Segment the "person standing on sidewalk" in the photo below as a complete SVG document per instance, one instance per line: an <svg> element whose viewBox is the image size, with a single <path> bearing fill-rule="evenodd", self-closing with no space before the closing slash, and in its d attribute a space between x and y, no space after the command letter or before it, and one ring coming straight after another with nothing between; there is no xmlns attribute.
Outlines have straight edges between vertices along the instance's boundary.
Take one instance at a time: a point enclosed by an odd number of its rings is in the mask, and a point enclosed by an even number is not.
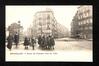
<svg viewBox="0 0 99 66"><path fill-rule="evenodd" d="M46 39L45 35L43 35L42 40L42 41L41 45L43 50L47 47L45 47L46 45Z"/></svg>
<svg viewBox="0 0 99 66"><path fill-rule="evenodd" d="M52 48L53 49L54 49L55 43L54 37L52 36L51 36Z"/></svg>
<svg viewBox="0 0 99 66"><path fill-rule="evenodd" d="M14 41L17 49L18 47L19 39L19 35L16 31L16 33L14 37Z"/></svg>
<svg viewBox="0 0 99 66"><path fill-rule="evenodd" d="M38 37L38 44L41 49L41 46L42 38L40 34Z"/></svg>
<svg viewBox="0 0 99 66"><path fill-rule="evenodd" d="M52 49L50 48L54 49L55 42L53 36L51 35L49 35L49 49Z"/></svg>
<svg viewBox="0 0 99 66"><path fill-rule="evenodd" d="M11 52L12 47L13 37L10 33L7 39L8 45L7 43L7 47Z"/></svg>
<svg viewBox="0 0 99 66"><path fill-rule="evenodd" d="M30 44L29 40L26 36L24 42L25 49L28 49L28 45L30 45Z"/></svg>
<svg viewBox="0 0 99 66"><path fill-rule="evenodd" d="M31 44L34 51L34 47L36 43L36 42L35 38L31 38Z"/></svg>

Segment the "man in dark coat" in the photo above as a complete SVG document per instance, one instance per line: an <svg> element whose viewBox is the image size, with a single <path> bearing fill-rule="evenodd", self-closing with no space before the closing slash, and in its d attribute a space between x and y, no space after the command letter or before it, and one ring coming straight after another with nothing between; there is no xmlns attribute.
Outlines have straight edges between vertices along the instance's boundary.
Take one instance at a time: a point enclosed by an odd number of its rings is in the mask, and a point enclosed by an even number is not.
<svg viewBox="0 0 99 66"><path fill-rule="evenodd" d="M50 42L49 37L48 35L46 38L46 48L49 49Z"/></svg>
<svg viewBox="0 0 99 66"><path fill-rule="evenodd" d="M45 49L49 48L48 47L48 36L46 36L45 39Z"/></svg>
<svg viewBox="0 0 99 66"><path fill-rule="evenodd" d="M54 49L55 42L53 37L51 36L49 36L48 48L51 49L51 47Z"/></svg>
<svg viewBox="0 0 99 66"><path fill-rule="evenodd" d="M36 43L36 40L33 38L31 38L31 44L33 48L34 51L34 47Z"/></svg>
<svg viewBox="0 0 99 66"><path fill-rule="evenodd" d="M28 45L30 44L29 40L26 36L24 42L25 49L28 49Z"/></svg>
<svg viewBox="0 0 99 66"><path fill-rule="evenodd" d="M54 49L55 42L53 36L51 36L51 43L52 41L51 45L52 43L52 48Z"/></svg>
<svg viewBox="0 0 99 66"><path fill-rule="evenodd" d="M47 49L47 36L44 35L42 41L42 47L43 49Z"/></svg>
<svg viewBox="0 0 99 66"><path fill-rule="evenodd" d="M52 48L51 47L51 43L50 38L51 40L50 36L47 37L47 41L48 49Z"/></svg>
<svg viewBox="0 0 99 66"><path fill-rule="evenodd" d="M7 47L10 51L12 47L13 37L10 33L7 39L8 42Z"/></svg>
<svg viewBox="0 0 99 66"><path fill-rule="evenodd" d="M41 43L42 39L40 34L38 38L38 43L41 48Z"/></svg>
<svg viewBox="0 0 99 66"><path fill-rule="evenodd" d="M17 47L19 42L19 36L17 32L14 37L14 41L17 49Z"/></svg>

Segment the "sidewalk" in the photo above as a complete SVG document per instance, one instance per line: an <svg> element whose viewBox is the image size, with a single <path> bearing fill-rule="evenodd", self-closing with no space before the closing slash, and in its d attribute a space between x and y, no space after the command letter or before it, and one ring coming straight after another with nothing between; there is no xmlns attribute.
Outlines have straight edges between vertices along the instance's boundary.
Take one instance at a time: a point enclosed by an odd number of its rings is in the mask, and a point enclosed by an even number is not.
<svg viewBox="0 0 99 66"><path fill-rule="evenodd" d="M69 38L59 38L54 40L59 41L93 41L93 39L81 39Z"/></svg>

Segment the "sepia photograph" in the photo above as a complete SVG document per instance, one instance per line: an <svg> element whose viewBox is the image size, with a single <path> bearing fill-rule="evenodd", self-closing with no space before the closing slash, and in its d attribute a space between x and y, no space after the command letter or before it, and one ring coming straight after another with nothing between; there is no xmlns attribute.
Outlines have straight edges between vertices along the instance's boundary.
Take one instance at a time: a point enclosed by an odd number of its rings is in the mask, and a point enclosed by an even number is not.
<svg viewBox="0 0 99 66"><path fill-rule="evenodd" d="M6 62L15 61L33 61L47 62L51 61L69 62L93 62L93 25L93 6L91 5L30 5L6 5L5 8L5 15L6 19L5 26L5 32L6 36L5 45L5 60Z"/></svg>

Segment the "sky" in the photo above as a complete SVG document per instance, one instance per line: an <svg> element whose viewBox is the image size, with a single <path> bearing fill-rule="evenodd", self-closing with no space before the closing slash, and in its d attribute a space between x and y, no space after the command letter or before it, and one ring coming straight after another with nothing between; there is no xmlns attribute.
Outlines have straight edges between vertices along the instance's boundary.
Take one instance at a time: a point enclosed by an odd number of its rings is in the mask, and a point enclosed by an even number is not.
<svg viewBox="0 0 99 66"><path fill-rule="evenodd" d="M42 11L47 9L45 8L50 8L54 13L55 18L57 21L59 23L63 25L70 31L71 26L70 25L72 21L73 17L75 14L77 10L77 7L79 7L79 5L71 5L67 6L69 5L62 6L64 5L58 6L51 6L45 5L47 6L38 5L40 6L36 6L32 5L34 6L6 6L6 27L7 27L12 23L16 22L17 23L19 21L21 21L21 25L25 28L24 29L25 32L30 25L31 24L32 24L34 17L34 16L37 11Z"/></svg>

